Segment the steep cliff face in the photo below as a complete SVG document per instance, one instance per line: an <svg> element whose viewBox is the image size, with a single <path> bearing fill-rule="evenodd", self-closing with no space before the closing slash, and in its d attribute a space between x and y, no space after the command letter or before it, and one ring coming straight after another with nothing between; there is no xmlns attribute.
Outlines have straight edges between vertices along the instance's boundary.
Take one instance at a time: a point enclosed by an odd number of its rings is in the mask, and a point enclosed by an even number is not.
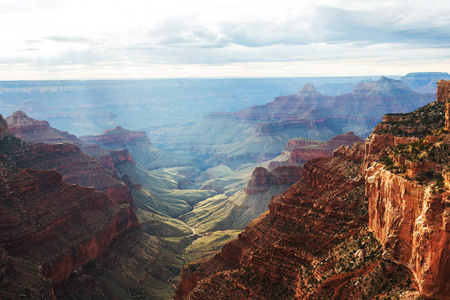
<svg viewBox="0 0 450 300"><path fill-rule="evenodd" d="M300 138L301 139L292 139L287 142L285 149L282 153L282 157L269 163L269 169L271 170L277 167L282 166L292 165L296 166L301 165L310 160L321 157L331 157L334 151L343 145L347 146L351 146L356 142L363 142L364 140L356 135L352 132L347 132L347 133L333 137L327 141L317 141Z"/></svg>
<svg viewBox="0 0 450 300"><path fill-rule="evenodd" d="M22 168L27 162L24 158L38 162L42 167L51 156L33 156L33 151L38 152L52 151L56 157L54 161L62 154L80 150L72 145L65 145L75 148L35 148L8 133L0 141L0 240L2 273L1 290L0 294L2 298L18 298L21 294L33 298L55 298L54 288L61 290L76 269L92 260L103 258L110 254L112 245L120 240L136 238L140 232L133 204L114 204L105 193L77 185L65 183L61 174L55 171L40 171Z"/></svg>
<svg viewBox="0 0 450 300"><path fill-rule="evenodd" d="M183 271L176 299L204 299L226 294L237 299L274 299L340 299L387 298L412 299L422 295L447 300L450 290L448 279L450 272L449 244L450 234L450 211L449 198L450 174L447 170L450 162L450 136L445 127L448 91L439 91L437 101L410 113L385 116L365 143L356 143L353 148L343 146L334 152L333 157L311 160L304 167L303 178L282 195L273 199L268 212L250 224L238 239L228 244L212 259L187 266ZM269 172L260 171L257 182L265 182ZM360 86L360 93L366 93L366 87ZM440 82L441 89L447 89L446 84ZM405 88L398 84L399 93Z"/></svg>
<svg viewBox="0 0 450 300"><path fill-rule="evenodd" d="M437 102L440 103L444 103L445 105L445 128L446 130L450 130L450 81L446 81L442 80L437 83Z"/></svg>
<svg viewBox="0 0 450 300"><path fill-rule="evenodd" d="M269 191L270 187L274 185L291 185L300 180L303 174L303 167L299 166L281 166L269 172L268 170L262 167L258 167L253 171L252 176L244 190L246 194L250 195L262 193Z"/></svg>
<svg viewBox="0 0 450 300"><path fill-rule="evenodd" d="M382 144L388 145L378 157L379 163L372 163L367 170L366 179L366 194L369 199L369 226L384 246L385 256L409 267L414 275L420 290L426 296L446 299L450 291L448 276L450 272L450 251L448 247L450 238L450 207L447 199L450 194L448 191L447 174L450 138L446 130L437 130L449 118L446 107L448 96L448 82L439 81L438 85L437 102L418 111L423 115L431 109L435 110L427 115L427 130L412 125L411 115L390 117L381 125L384 135L372 137L366 147L368 152L374 158L375 148ZM373 143L376 138L379 143Z"/></svg>
<svg viewBox="0 0 450 300"><path fill-rule="evenodd" d="M119 152L109 151L101 148L97 145L89 144L80 140L74 135L59 130L50 126L48 122L44 121L39 121L31 118L21 111L16 111L6 119L8 126L8 130L18 138L25 141L32 143L59 144L63 143L76 145L78 147L85 153L96 158L101 163L102 167L109 169L114 169L115 164L127 162L128 163L135 163L130 153L126 150L123 150Z"/></svg>
<svg viewBox="0 0 450 300"><path fill-rule="evenodd" d="M362 144L356 144L352 149L345 146L336 151L333 157L313 160L306 164L302 180L295 184L282 195L274 198L269 206L269 211L250 224L238 239L228 244L213 258L204 262L191 264L184 269L175 299L209 299L226 294L235 299L359 299L364 296L388 295L418 295L409 284L407 271L403 267L381 260L381 246L366 229L367 219L367 202L364 196L364 179L359 172L360 164L363 159L364 149ZM389 293L381 289L382 284L391 289ZM392 273L395 279L382 274Z"/></svg>
<svg viewBox="0 0 450 300"><path fill-rule="evenodd" d="M62 174L65 182L76 184L87 187L93 187L98 190L106 193L114 203L130 203L132 199L131 193L125 184L113 176L113 172L105 170L96 159L84 153L76 146L72 144L44 144L40 143L30 144L24 142L11 135L4 137L1 143L4 150L3 155L5 160L10 160L22 168L32 168L38 170L55 170Z"/></svg>

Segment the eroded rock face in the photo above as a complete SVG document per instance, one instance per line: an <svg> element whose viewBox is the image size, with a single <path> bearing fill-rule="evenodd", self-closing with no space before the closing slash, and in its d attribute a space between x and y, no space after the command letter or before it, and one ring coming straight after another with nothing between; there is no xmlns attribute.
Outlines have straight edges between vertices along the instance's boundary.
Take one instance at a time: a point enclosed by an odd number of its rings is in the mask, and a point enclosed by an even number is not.
<svg viewBox="0 0 450 300"><path fill-rule="evenodd" d="M126 148L126 144L132 144L146 146L151 145L150 140L147 135L144 131L134 131L128 130L119 126L114 129L110 130L105 130L103 134L82 137L83 140L92 143L94 143L105 146L108 149L121 149Z"/></svg>
<svg viewBox="0 0 450 300"><path fill-rule="evenodd" d="M442 188L447 185L448 178L445 171L448 145L450 140L447 133L436 131L419 141L419 137L423 137L423 130L410 124L411 114L387 118L382 128L385 134L381 135L373 134L366 145L366 160L372 160L366 171L366 194L369 200L369 226L384 246L385 256L408 266L415 276L420 292L429 297L446 299L450 291L448 276L450 272L450 251L448 247L450 238L450 206L448 202L449 191ZM449 118L447 108L442 105L447 102L449 82L440 81L438 85L437 102L427 107L435 109L426 117L432 120L427 122L430 129L438 128ZM384 166L375 162L378 148L383 148L382 144L386 145L382 153ZM386 146L398 146L393 148L386 148ZM416 137L407 136L414 133ZM400 144L410 144L405 147ZM432 118L439 115L439 119ZM426 108L420 111L426 112Z"/></svg>
<svg viewBox="0 0 450 300"><path fill-rule="evenodd" d="M269 191L270 186L275 185L291 185L301 179L303 172L303 167L299 166L280 166L269 172L268 170L262 167L258 167L253 171L252 176L244 191L246 194L251 195L262 193Z"/></svg>
<svg viewBox="0 0 450 300"><path fill-rule="evenodd" d="M435 100L439 103L445 103L450 100L450 81L449 81L442 80L437 83L437 100Z"/></svg>
<svg viewBox="0 0 450 300"><path fill-rule="evenodd" d="M363 272L369 279L380 271L380 260L365 259L381 252L381 247L373 237L360 235L361 229L367 221L367 203L364 196L364 180L359 173L361 157L354 153L363 153L363 144L356 144L352 151L343 147L331 158L316 159L305 164L303 178L280 196L273 198L268 211L250 224L238 239L228 244L213 259L190 265L183 270L182 280L176 294L176 299L192 299L213 298L221 294L227 294L236 299L341 299L352 294L357 298L362 292L355 284L357 277L360 281ZM341 276L335 267L337 262L349 261L343 253L350 253L353 261L358 249L353 252L349 250L341 252L339 247L350 247L359 239L364 241L364 258ZM390 266L392 272L405 272ZM194 281L200 280L195 286ZM354 157L359 157L355 162Z"/></svg>
<svg viewBox="0 0 450 300"><path fill-rule="evenodd" d="M56 170L61 173L65 182L93 188L106 193L114 203L132 203L132 197L128 187L122 182L110 174L101 166L99 162L92 157L85 154L75 145L67 144L44 144L39 143L35 144L30 144L22 145L13 151L7 153L9 157L22 167L27 168L32 168L38 170Z"/></svg>
<svg viewBox="0 0 450 300"><path fill-rule="evenodd" d="M0 190L0 239L2 247L12 256L26 260L31 264L39 263L41 275L51 279L53 285L64 283L75 269L92 259L97 259L106 256L112 243L132 232L140 232L133 206L128 204L120 206L112 203L105 193L98 192L92 189L64 183L60 174L54 171L38 171L30 169L23 169L17 173L9 174L2 178L1 184L6 188ZM23 270L22 263L19 271ZM29 290L34 293L38 291Z"/></svg>
<svg viewBox="0 0 450 300"><path fill-rule="evenodd" d="M39 121L31 118L21 111L16 111L6 119L8 126L10 132L20 139L32 143L59 144L63 143L72 144L80 148L85 153L96 158L104 168L110 169L114 169L114 165L118 163L128 162L134 164L134 161L130 154L127 150L117 151L109 151L101 148L97 145L89 144L80 140L74 135L59 130L50 126L48 122L44 121Z"/></svg>
<svg viewBox="0 0 450 300"><path fill-rule="evenodd" d="M437 102L445 104L445 116L446 114L445 123L445 129L450 131L450 81L449 81L442 80L437 83Z"/></svg>
<svg viewBox="0 0 450 300"><path fill-rule="evenodd" d="M0 115L0 139L5 135L6 135L8 131L8 127L7 123L4 118Z"/></svg>
<svg viewBox="0 0 450 300"><path fill-rule="evenodd" d="M227 293L236 299L276 299L355 299L393 296L400 299L412 299L422 295L439 299L448 299L450 288L448 277L450 273L450 207L449 198L450 176L447 170L450 152L450 135L443 129L448 113L439 97L446 94L438 91L438 101L430 104L411 113L386 116L365 143L356 143L353 148L344 146L334 151L333 158L321 158L310 161L305 165L302 180L295 184L281 196L273 198L268 212L250 224L238 239L228 244L213 259L190 265L184 269L176 299L196 299L213 298ZM352 240L364 240L352 254L351 266L340 269L341 264L349 259L337 248L344 247L352 249ZM376 282L374 278L386 278L386 269L391 274L388 283ZM184 285L184 278L191 278L190 285ZM392 82L384 79L383 85L391 86ZM366 86L360 86L361 93L366 93ZM398 84L397 91L405 88ZM413 285L409 272L414 275Z"/></svg>
<svg viewBox="0 0 450 300"><path fill-rule="evenodd" d="M447 198L449 193L439 194L433 194L431 187L427 187L408 180L383 169L381 165L370 167L367 173L366 194L369 199L369 226L384 246L385 256L406 265L413 271L419 286L420 291L427 296L444 299L450 291L448 280L448 274L450 274L450 251L448 247L450 240L450 206Z"/></svg>

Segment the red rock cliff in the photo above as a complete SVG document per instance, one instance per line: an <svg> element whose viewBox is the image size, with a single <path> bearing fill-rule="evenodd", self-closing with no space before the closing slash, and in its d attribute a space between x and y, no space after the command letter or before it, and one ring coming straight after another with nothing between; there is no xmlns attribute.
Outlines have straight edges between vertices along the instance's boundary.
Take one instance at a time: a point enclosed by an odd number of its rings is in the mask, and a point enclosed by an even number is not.
<svg viewBox="0 0 450 300"><path fill-rule="evenodd" d="M376 281L372 278L384 280L383 272L392 272L403 285L409 276L405 269L390 263L385 264L379 257L381 253L381 245L363 228L367 222L367 203L364 197L364 179L359 174L360 163L364 152L362 144L356 144L353 149L343 147L336 151L333 157L313 160L306 164L302 180L295 184L282 195L274 198L269 206L269 211L250 224L238 239L228 244L212 259L203 262L191 264L184 269L175 299L211 299L227 294L232 299L343 299L347 298L360 299L368 294L374 296L384 293L377 290L384 281ZM408 287L402 290L410 296L415 294L414 288ZM388 286L394 283L384 283Z"/></svg>
<svg viewBox="0 0 450 300"><path fill-rule="evenodd" d="M386 297L412 299L422 295L439 299L449 299L450 285L448 278L450 271L450 207L449 200L450 174L447 170L450 160L450 135L443 129L447 118L445 106L441 99L447 92L438 92L438 101L425 106L411 113L386 116L363 145L357 143L353 148L343 147L335 151L332 158L315 159L306 163L302 180L293 186L282 195L273 199L268 212L250 224L238 239L228 244L213 259L189 265L183 270L182 279L177 290L176 299L211 299L226 294L235 299L354 299ZM366 93L365 86L360 86L361 93ZM355 240L358 246L353 248Z"/></svg>
<svg viewBox="0 0 450 300"><path fill-rule="evenodd" d="M125 184L116 178L102 167L98 161L82 152L79 148L74 145L68 144L45 144L38 143L34 144L20 144L14 151L8 152L8 156L22 167L31 168L38 170L56 170L62 174L65 182L76 184L87 187L92 187L107 194L114 203L130 203L132 199L131 193ZM13 143L18 143L15 139Z"/></svg>
<svg viewBox="0 0 450 300"><path fill-rule="evenodd" d="M0 191L0 244L10 255L39 265L43 276L51 279L54 285L65 282L74 270L92 259L98 259L108 254L111 244L132 232L140 232L133 206L128 204L120 206L112 203L105 194L91 189L64 183L60 174L54 171L37 171L30 169L24 169L18 173L9 175L3 178L1 183L7 188Z"/></svg>
<svg viewBox="0 0 450 300"><path fill-rule="evenodd" d="M103 134L82 137L83 140L92 143L96 143L102 145L108 146L108 148L125 148L127 144L143 145L147 146L151 144L150 140L147 135L144 131L130 131L119 126L112 130L105 130Z"/></svg>
<svg viewBox="0 0 450 300"><path fill-rule="evenodd" d="M299 166L280 166L270 172L266 169L262 167L258 167L253 171L252 176L244 191L246 194L251 195L262 193L268 191L271 185L290 185L296 182L301 179L303 172L303 167Z"/></svg>
<svg viewBox="0 0 450 300"><path fill-rule="evenodd" d="M449 192L442 187L447 185L446 172L442 172L447 167L448 147L450 139L447 133L437 131L429 132L442 126L444 121L448 120L448 111L443 105L447 100L449 82L439 81L438 86L437 101L413 113L387 119L375 131L384 131L382 135L373 134L366 145L366 160L374 161L382 155L384 166L375 162L369 163L369 167L366 171L366 194L369 200L369 226L383 245L385 251L384 256L407 266L413 273L421 293L429 297L447 299L450 292L450 285L448 278L450 271L450 217ZM421 124L414 126L422 116ZM420 127L427 124L427 131ZM391 149L386 146L397 146Z"/></svg>

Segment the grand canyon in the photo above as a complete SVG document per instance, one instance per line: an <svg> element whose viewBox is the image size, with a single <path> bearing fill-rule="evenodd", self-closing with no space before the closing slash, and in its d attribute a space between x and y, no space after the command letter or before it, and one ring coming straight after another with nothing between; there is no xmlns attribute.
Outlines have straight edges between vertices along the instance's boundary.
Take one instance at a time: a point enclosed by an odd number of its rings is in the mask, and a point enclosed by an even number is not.
<svg viewBox="0 0 450 300"><path fill-rule="evenodd" d="M448 169L450 142L450 81L439 80L449 75L444 73L413 73L396 80L384 77L354 83L353 91L330 96L319 93L313 84L306 83L297 93L232 111L212 112L192 123L142 130L128 129L114 123L97 124L104 132L78 127L79 136L53 127L51 123L19 110L0 120L0 298L9 299L230 299L449 299L450 289L450 212L449 199L450 177Z"/></svg>

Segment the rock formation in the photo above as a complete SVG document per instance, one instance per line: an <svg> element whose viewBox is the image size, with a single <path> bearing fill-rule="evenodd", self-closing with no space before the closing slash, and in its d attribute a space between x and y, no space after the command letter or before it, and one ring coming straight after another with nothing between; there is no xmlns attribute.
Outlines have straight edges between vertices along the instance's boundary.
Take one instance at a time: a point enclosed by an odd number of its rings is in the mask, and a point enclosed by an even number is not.
<svg viewBox="0 0 450 300"><path fill-rule="evenodd" d="M422 295L439 299L449 299L450 285L448 278L450 274L450 207L449 203L450 173L447 169L450 162L450 135L444 126L448 116L445 108L448 92L439 90L437 101L410 113L386 115L365 143L355 143L354 147L343 146L335 151L332 158L318 158L305 164L302 179L280 196L273 198L269 206L269 212L250 223L238 239L227 244L214 258L188 265L183 271L175 299L207 299L226 294L235 299L344 299L383 298L412 299ZM255 173L253 183L265 184L270 176L268 171L262 169ZM363 95L370 88L362 85L358 89ZM440 82L440 89L447 89L447 83ZM397 85L398 91L405 88L401 85ZM391 84L387 79L383 84Z"/></svg>
<svg viewBox="0 0 450 300"><path fill-rule="evenodd" d="M175 299L211 299L225 294L234 299L361 299L362 295L370 296L383 295L388 287L394 290L391 295L419 295L410 284L410 277L406 269L381 259L382 247L366 229L367 219L367 201L364 195L364 179L359 172L364 153L364 146L358 142L352 149L345 146L336 151L332 158L321 158L305 163L303 179L295 184L282 195L274 198L269 206L269 211L250 224L238 239L228 244L213 258L203 262L190 264L183 271ZM390 273L392 277L385 276Z"/></svg>
<svg viewBox="0 0 450 300"><path fill-rule="evenodd" d="M448 277L450 273L450 251L448 247L450 239L450 207L448 203L447 179L448 153L450 138L446 130L438 130L448 120L447 103L449 82L440 81L438 84L437 101L420 110L396 119L388 119L387 126L381 126L384 134L378 137L379 142L374 143L374 137L367 146L368 153L376 152L370 147L379 147L378 144L393 145L384 151L378 161L383 164L372 163L366 172L366 194L369 199L369 225L383 245L386 257L405 265L413 272L421 293L429 297L445 299L450 291ZM392 142L392 136L401 138L412 134L416 135L414 142L408 144ZM428 122L422 120L421 125L427 125L427 130L415 127L412 131L412 122L420 122L416 117L418 113L427 118ZM437 114L441 118L434 118Z"/></svg>
<svg viewBox="0 0 450 300"><path fill-rule="evenodd" d="M193 153L199 153L206 166L214 166L223 162L232 169L236 168L245 163L266 161L276 158L290 139L301 137L316 140L327 140L333 137L350 131L361 137L369 136L384 114L391 112L408 112L433 101L434 96L430 94L423 95L413 91L400 81L383 77L374 82L358 84L353 92L337 96L328 96L319 94L311 84L306 84L299 93L275 98L272 102L262 105L254 106L234 112L215 112L205 116L201 122L185 128L182 133L178 132L167 138L165 142L175 149L185 149Z"/></svg>
<svg viewBox="0 0 450 300"><path fill-rule="evenodd" d="M258 167L253 171L252 176L248 183L247 187L243 190L246 194L250 195L262 193L269 191L271 185L291 185L300 180L303 174L303 168L300 166L280 166L270 172L266 169L262 167Z"/></svg>
<svg viewBox="0 0 450 300"><path fill-rule="evenodd" d="M130 163L135 163L130 153L126 150L122 150L116 153L101 148L97 145L92 145L82 141L74 135L59 130L50 126L48 122L44 121L39 121L31 118L21 111L16 111L6 119L8 126L8 130L20 139L32 143L60 144L62 143L73 144L80 148L83 152L96 158L101 163L104 168L113 169L115 164L127 162Z"/></svg>
<svg viewBox="0 0 450 300"><path fill-rule="evenodd" d="M347 132L347 133L333 137L327 141L316 141L302 138L296 139L291 139L288 141L280 159L276 159L270 162L268 168L272 170L280 166L294 165L299 166L310 160L321 157L331 157L334 150L338 149L341 145L351 146L356 142L363 142L364 140L356 135L352 132Z"/></svg>
<svg viewBox="0 0 450 300"><path fill-rule="evenodd" d="M445 123L445 128L446 130L450 130L450 82L442 80L437 83L437 102L440 103L444 103L445 105L445 118L446 116Z"/></svg>
<svg viewBox="0 0 450 300"><path fill-rule="evenodd" d="M115 129L111 130L105 130L103 134L91 136L86 136L82 138L85 141L95 143L105 147L107 149L122 149L126 148L127 144L133 144L141 146L151 146L151 142L147 135L144 131L131 131L123 128L118 125Z"/></svg>
<svg viewBox="0 0 450 300"><path fill-rule="evenodd" d="M309 160L321 157L331 157L334 150L338 148L343 145L352 146L356 142L363 142L363 139L357 136L352 132L348 132L342 135L338 135L330 139L329 141L323 142L318 145L313 146L309 147L298 147L294 148L291 152L290 158L288 162L295 164L302 164Z"/></svg>
<svg viewBox="0 0 450 300"><path fill-rule="evenodd" d="M63 181L87 187L92 187L107 194L114 203L130 203L132 199L131 193L125 184L116 178L113 172L105 170L104 167L112 170L115 164L124 163L135 163L128 150L114 151L106 151L96 146L87 145L74 136L51 127L47 122L34 120L20 111L7 118L8 130L16 136L33 143L27 144L21 142L17 138L9 137L10 145L6 152L19 165L24 168L32 168L38 170L56 170L63 175ZM84 153L86 149L91 150L97 155L96 159ZM54 141L58 144L50 144ZM78 145L84 150L82 152Z"/></svg>
<svg viewBox="0 0 450 300"><path fill-rule="evenodd" d="M90 261L103 258L109 255L114 244L121 241L134 239L139 235L140 230L134 210L134 205L125 201L115 203L103 192L73 184L65 183L61 174L55 171L40 171L22 167L29 165L43 168L50 166L62 166L59 160L64 154L81 153L79 149L72 145L61 145L28 144L19 140L8 132L0 139L0 236L1 298L55 298L69 280L77 277L76 270ZM71 166L75 173L79 167ZM0 123L5 124L4 120L0 117Z"/></svg>
<svg viewBox="0 0 450 300"><path fill-rule="evenodd" d="M192 165L192 158L176 155L163 151L152 145L151 141L144 131L132 131L119 126L111 130L105 130L103 134L79 137L83 142L93 146L99 146L104 149L112 150L124 150L129 151L138 165L146 169L155 169L163 167L170 167Z"/></svg>

